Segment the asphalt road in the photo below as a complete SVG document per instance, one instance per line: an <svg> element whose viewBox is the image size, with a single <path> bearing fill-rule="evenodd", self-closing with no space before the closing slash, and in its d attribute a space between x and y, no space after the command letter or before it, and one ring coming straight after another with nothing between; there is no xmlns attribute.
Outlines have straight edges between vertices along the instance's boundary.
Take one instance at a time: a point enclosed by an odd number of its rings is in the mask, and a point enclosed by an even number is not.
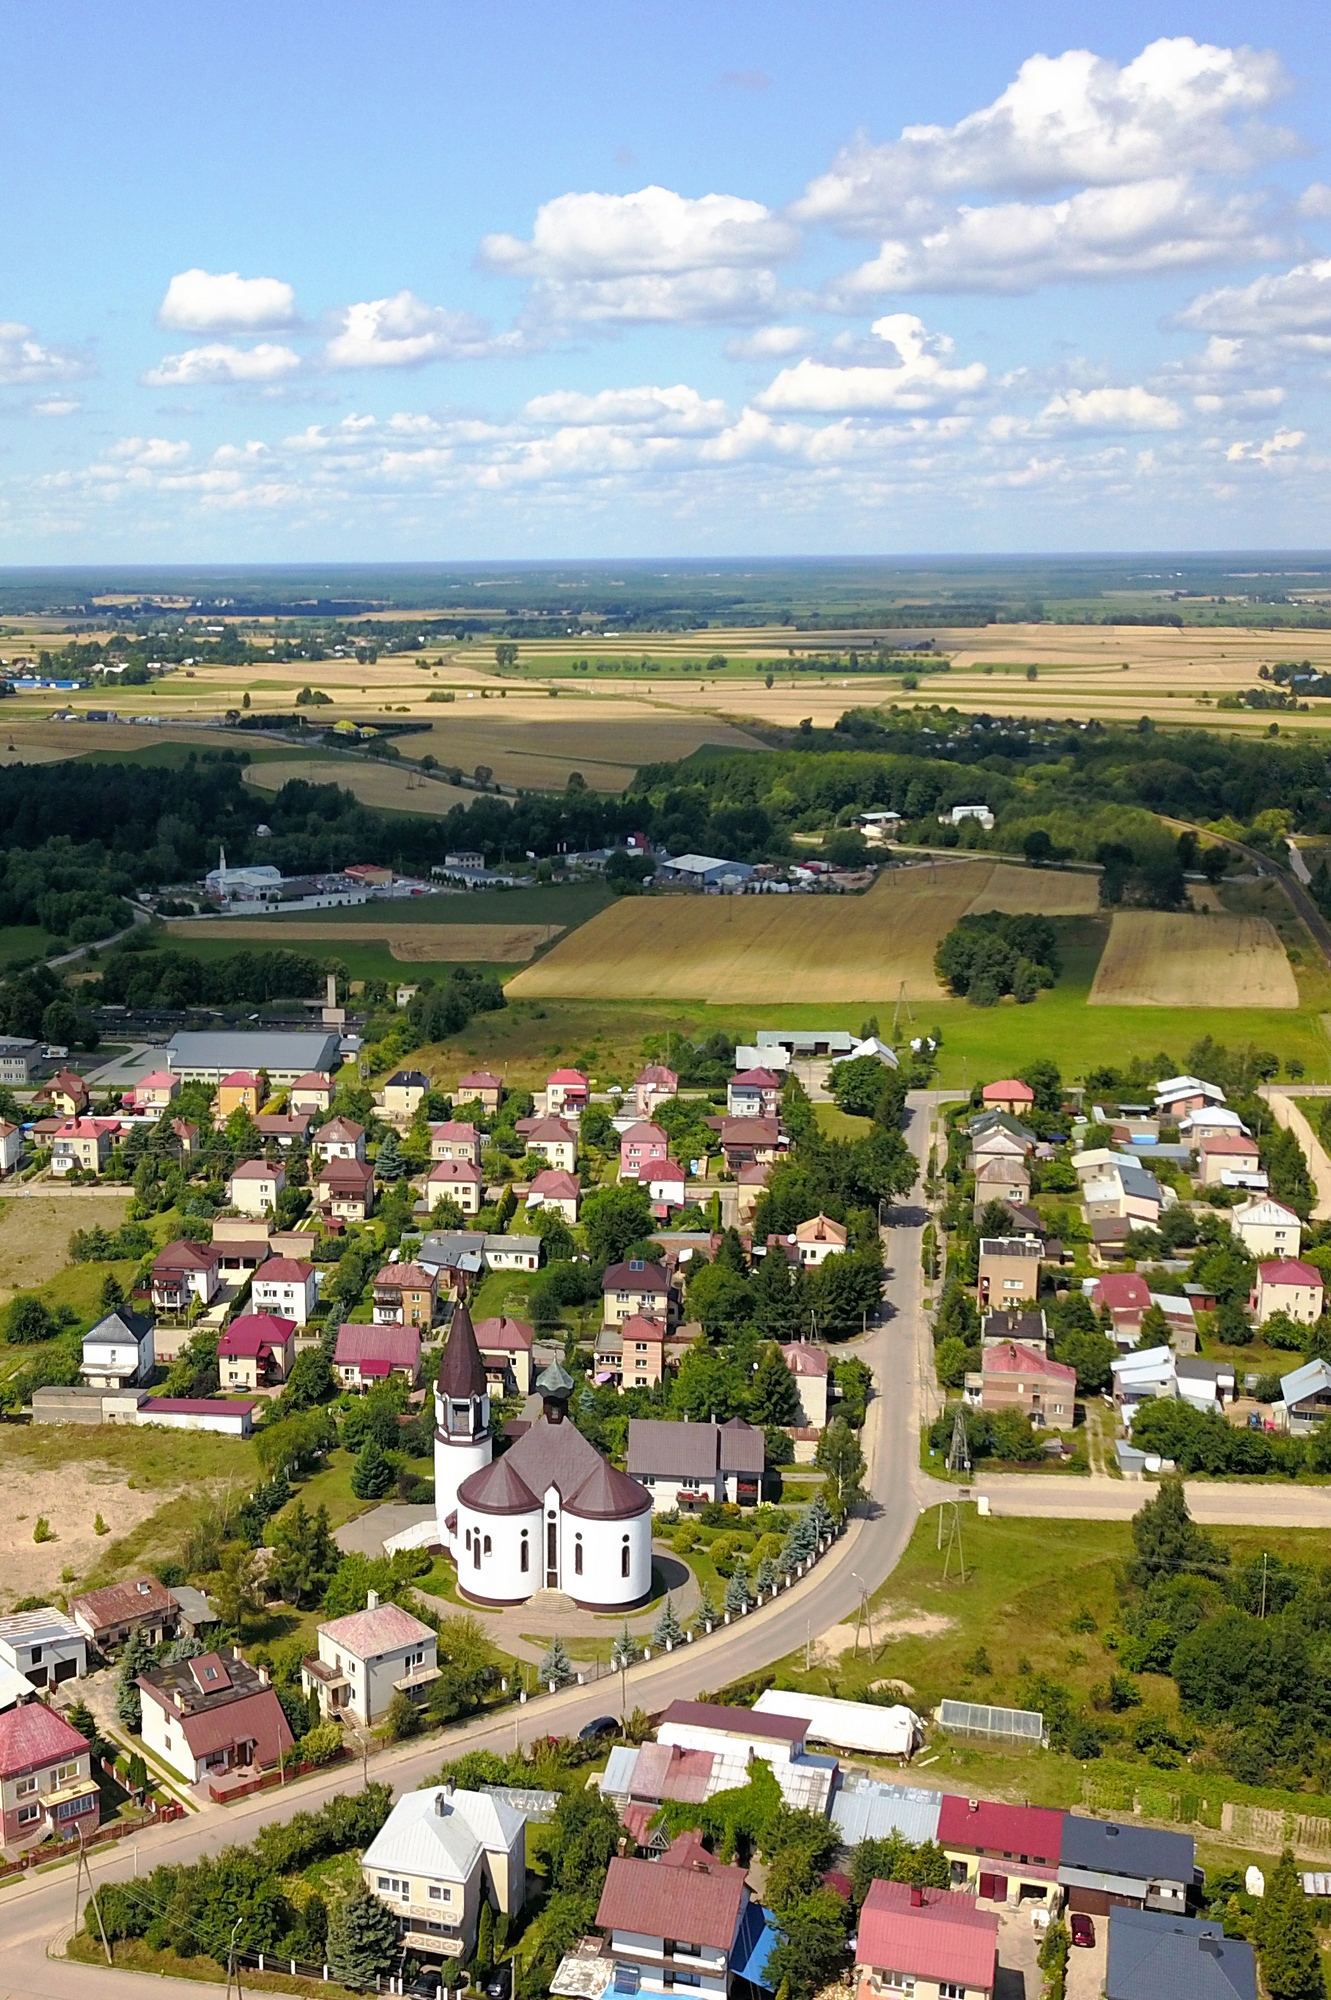
<svg viewBox="0 0 1331 2000"><path fill-rule="evenodd" d="M890 1575L906 1545L931 1485L918 1469L918 1424L932 1392L931 1344L922 1309L921 1236L926 1211L919 1206L893 1210L883 1230L888 1265L883 1321L841 1352L859 1354L873 1370L878 1388L864 1429L870 1501L818 1565L778 1599L705 1641L631 1668L627 1676L626 1703L652 1711L757 1670L854 1616L864 1588L871 1592ZM143 1976L102 1966L95 1972L47 1954L62 1945L73 1920L75 1869L67 1864L0 1889L0 2000L139 1999ZM344 1765L336 1772L156 1830L89 1856L95 1882L146 1873L161 1861L183 1862L251 1838L261 1824L319 1804L354 1784ZM464 1749L488 1747L506 1752L539 1735L572 1732L619 1705L605 1680L507 1709L501 1718L469 1723L377 1756L372 1773L401 1792L419 1786ZM936 1092L911 1094L907 1137L922 1163L927 1157ZM196 1982L154 1979L153 1991L199 2000Z"/></svg>

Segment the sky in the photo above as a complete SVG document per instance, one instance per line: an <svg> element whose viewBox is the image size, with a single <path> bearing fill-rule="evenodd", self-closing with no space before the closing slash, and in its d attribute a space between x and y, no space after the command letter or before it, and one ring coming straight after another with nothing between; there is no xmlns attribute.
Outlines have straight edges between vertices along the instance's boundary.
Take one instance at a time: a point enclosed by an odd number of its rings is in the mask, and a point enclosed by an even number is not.
<svg viewBox="0 0 1331 2000"><path fill-rule="evenodd" d="M1231 4L867 5L855 0L672 0L666 5L420 0L49 0L40 8L6 4L5 225L0 244L0 563L342 561L1325 547L1331 447L1331 11L1308 0Z"/></svg>

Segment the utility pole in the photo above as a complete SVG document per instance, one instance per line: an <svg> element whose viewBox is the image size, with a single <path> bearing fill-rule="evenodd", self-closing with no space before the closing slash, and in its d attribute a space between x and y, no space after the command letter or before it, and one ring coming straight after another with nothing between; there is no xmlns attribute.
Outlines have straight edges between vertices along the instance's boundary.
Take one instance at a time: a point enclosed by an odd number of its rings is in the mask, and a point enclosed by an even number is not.
<svg viewBox="0 0 1331 2000"><path fill-rule="evenodd" d="M77 1932L79 1921L79 1897L81 1880L86 1879L89 1900L95 1912L108 1967L113 1964L113 1956L106 1932L102 1913L93 1888L90 1866L87 1860L82 1826L75 1826L79 1843L75 1886L74 1932Z"/></svg>
<svg viewBox="0 0 1331 2000"><path fill-rule="evenodd" d="M236 1949L236 1938L238 1930L244 1918L238 1917L233 1925L228 1948L227 1971L226 2000L231 2000L232 1982L234 1970L236 2000L243 2000L241 1989L239 1964Z"/></svg>

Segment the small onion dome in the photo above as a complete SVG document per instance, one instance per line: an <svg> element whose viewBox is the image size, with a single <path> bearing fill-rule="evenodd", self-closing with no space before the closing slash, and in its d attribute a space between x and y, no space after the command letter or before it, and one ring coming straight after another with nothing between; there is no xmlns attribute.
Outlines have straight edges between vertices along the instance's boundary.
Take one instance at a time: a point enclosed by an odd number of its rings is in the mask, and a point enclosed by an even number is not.
<svg viewBox="0 0 1331 2000"><path fill-rule="evenodd" d="M458 1490L459 1505L472 1511L489 1514L508 1515L539 1511L540 1502L505 1455L464 1479Z"/></svg>
<svg viewBox="0 0 1331 2000"><path fill-rule="evenodd" d="M573 1378L557 1360L548 1365L537 1378L534 1385L535 1389L544 1399L566 1401L571 1395L575 1385Z"/></svg>
<svg viewBox="0 0 1331 2000"><path fill-rule="evenodd" d="M603 1460L565 1504L564 1512L581 1518L607 1520L632 1518L650 1510L652 1506L651 1494L635 1480Z"/></svg>

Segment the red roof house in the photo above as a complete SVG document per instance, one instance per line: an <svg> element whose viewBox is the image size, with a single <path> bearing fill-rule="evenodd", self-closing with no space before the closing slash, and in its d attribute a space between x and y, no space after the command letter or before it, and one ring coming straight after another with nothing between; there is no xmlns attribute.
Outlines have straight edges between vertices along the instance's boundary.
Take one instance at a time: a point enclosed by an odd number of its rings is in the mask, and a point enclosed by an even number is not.
<svg viewBox="0 0 1331 2000"><path fill-rule="evenodd" d="M346 1385L356 1387L369 1387L395 1373L404 1373L413 1384L418 1379L420 1363L420 1335L417 1327L405 1325L367 1325L344 1323L339 1330L334 1359L334 1370Z"/></svg>
<svg viewBox="0 0 1331 2000"><path fill-rule="evenodd" d="M59 1835L97 1827L99 1816L99 1789L90 1772L90 1744L58 1713L41 1701L30 1701L0 1713L0 1791L4 1797L0 1819L0 1843L7 1847L27 1844L53 1830Z"/></svg>
<svg viewBox="0 0 1331 2000"><path fill-rule="evenodd" d="M1016 1117L1034 1108L1035 1094L1031 1086L1018 1079L1005 1079L992 1082L984 1087L982 1095L984 1106L988 1109L1001 1109Z"/></svg>
<svg viewBox="0 0 1331 2000"><path fill-rule="evenodd" d="M999 1918L995 1913L978 1909L973 1898L963 1893L876 1880L871 1885L860 1914L856 1960L860 1994L864 2000L894 1974L893 1990L910 1991L909 1982L931 1982L937 1990L964 1992L969 2000L992 1994L996 1979Z"/></svg>

